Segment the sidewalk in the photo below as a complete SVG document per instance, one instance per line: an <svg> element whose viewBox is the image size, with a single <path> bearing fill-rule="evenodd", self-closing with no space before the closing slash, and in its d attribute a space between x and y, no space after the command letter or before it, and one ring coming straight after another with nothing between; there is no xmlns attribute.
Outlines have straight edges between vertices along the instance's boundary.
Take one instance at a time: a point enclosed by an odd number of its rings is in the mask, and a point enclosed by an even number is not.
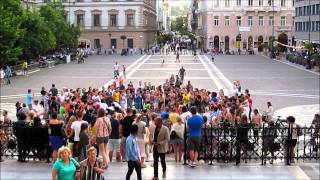
<svg viewBox="0 0 320 180"><path fill-rule="evenodd" d="M207 179L264 179L268 180L281 179L281 180L286 179L290 180L295 179L301 180L316 179L319 177L319 165L305 163L299 166L297 165L293 166L273 165L264 166L252 164L243 164L239 166L235 166L232 164L214 164L213 166L207 165L200 165L195 168L193 168L172 162L167 162L167 180L178 179L184 180ZM41 180L51 179L50 164L42 162L35 162L31 161L27 163L19 163L14 160L7 160L1 163L1 179L12 180L28 179ZM127 163L122 163L112 162L104 174L107 179L112 179L116 180L124 178L127 171ZM153 167L151 167L149 162L147 164L147 168L142 169L142 173L143 179L151 179L153 175ZM159 177L162 177L162 170L159 162ZM134 172L131 179L136 179L136 175Z"/></svg>

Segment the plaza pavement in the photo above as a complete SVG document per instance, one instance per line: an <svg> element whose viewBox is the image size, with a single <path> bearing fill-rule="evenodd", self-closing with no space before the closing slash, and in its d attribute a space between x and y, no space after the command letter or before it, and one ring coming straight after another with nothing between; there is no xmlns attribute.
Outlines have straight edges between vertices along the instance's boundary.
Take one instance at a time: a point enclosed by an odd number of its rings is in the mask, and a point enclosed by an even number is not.
<svg viewBox="0 0 320 180"><path fill-rule="evenodd" d="M185 81L190 80L195 88L215 90L222 88L227 92L232 92L232 81L240 80L243 89L250 89L254 102L254 108L262 110L266 108L266 102L271 100L275 109L284 115L293 112L301 112L302 116L298 120L303 124L311 118L314 113L319 111L319 75L297 68L257 55L225 56L227 55L216 56L213 64L206 55L199 55L195 61L192 55L180 55L181 62L176 64L174 55L164 56L166 62L162 65L160 55L129 56L89 56L84 64L62 64L50 69L42 69L38 72L26 76L12 77L12 85L1 87L1 100L0 109L8 109L12 117L15 111L14 102L23 100L23 95L29 87L37 94L42 86L49 90L53 82L59 88L66 87L70 88L85 87L100 87L108 83L113 76L113 66L116 60L127 67L127 82L132 81L135 85L140 80L150 82L160 86L172 74L176 74L182 65L186 70ZM282 162L268 167L257 164L243 165L235 168L232 164L217 164L213 166L203 165L195 169L190 168L170 162L168 166L167 179L290 179L319 179L319 163L302 163L291 166L284 166ZM1 164L1 179L50 179L50 164L39 162L18 163L14 160L7 159ZM105 175L110 179L123 179L128 165L122 163L111 164ZM144 179L152 178L152 170L150 166L143 170Z"/></svg>
<svg viewBox="0 0 320 180"><path fill-rule="evenodd" d="M283 180L298 180L319 179L319 164L311 163L313 164L307 164L287 166L283 165L283 163L279 163L272 165L262 166L258 163L252 164L242 164L239 166L234 166L233 163L208 165L203 163L196 168L192 168L170 161L167 164L167 180L210 180L214 179L219 180L236 180L234 179L243 180L272 180L276 179ZM47 180L51 179L51 165L48 163L31 161L26 163L18 163L14 160L7 160L4 162L0 163L1 167L1 180ZM127 170L127 164L123 163L113 162L109 164L109 168L104 173L105 178L109 180L124 180ZM147 168L142 169L142 179L151 179L153 176L153 167L150 166L150 162L147 163ZM162 170L159 162L159 177L162 177ZM136 180L136 175L134 171L131 177L132 180Z"/></svg>
<svg viewBox="0 0 320 180"><path fill-rule="evenodd" d="M70 63L72 64L62 64L50 69L43 69L27 76L12 77L12 84L8 86L2 86L0 91L1 99L0 109L6 109L13 113L15 112L14 103L17 101L23 101L23 96L30 87L38 96L42 86L49 90L53 82L59 90L63 87L73 88L82 87L101 87L109 82L113 77L113 66L116 61L121 65L123 64L127 67L126 82L132 81L135 85L141 80L157 85L161 85L169 78L171 74L177 74L182 65L186 70L185 84L189 79L194 87L199 89L204 88L211 90L215 90L224 89L226 93L232 92L232 82L239 79L243 89L249 89L254 101L253 108L258 108L261 112L266 109L266 102L271 101L275 110L280 110L276 114L284 117L297 111L297 107L301 115L298 120L301 125L310 124L305 122L310 122L315 112L319 112L319 74L300 69L259 55L221 55L215 56L215 60L213 64L210 57L205 55L198 55L195 61L192 55L180 55L180 63L175 62L175 54L163 55L165 63L161 64L161 55L154 55L116 56L95 55L89 56L84 64Z"/></svg>

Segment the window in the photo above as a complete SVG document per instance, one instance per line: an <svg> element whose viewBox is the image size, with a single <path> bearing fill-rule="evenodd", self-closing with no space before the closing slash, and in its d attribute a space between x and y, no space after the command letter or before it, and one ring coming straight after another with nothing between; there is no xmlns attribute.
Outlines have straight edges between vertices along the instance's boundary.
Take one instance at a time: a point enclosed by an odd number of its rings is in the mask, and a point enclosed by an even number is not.
<svg viewBox="0 0 320 180"><path fill-rule="evenodd" d="M304 16L308 13L307 12L306 13L307 9L305 5L303 8L303 12L302 16Z"/></svg>
<svg viewBox="0 0 320 180"><path fill-rule="evenodd" d="M286 0L281 0L281 4L280 2L281 6L281 7L285 7L286 5Z"/></svg>
<svg viewBox="0 0 320 180"><path fill-rule="evenodd" d="M285 16L281 16L280 23L281 26L286 26L286 17Z"/></svg>
<svg viewBox="0 0 320 180"><path fill-rule="evenodd" d="M225 0L225 7L230 7L230 0Z"/></svg>
<svg viewBox="0 0 320 180"><path fill-rule="evenodd" d="M248 16L248 26L252 26L253 24L253 17L252 16Z"/></svg>
<svg viewBox="0 0 320 180"><path fill-rule="evenodd" d="M214 0L214 7L219 7L219 0Z"/></svg>
<svg viewBox="0 0 320 180"><path fill-rule="evenodd" d="M127 26L134 26L134 15L132 14L127 14Z"/></svg>
<svg viewBox="0 0 320 180"><path fill-rule="evenodd" d="M100 26L100 14L94 14L93 17L94 21L92 22L94 22L93 26L98 27L96 26Z"/></svg>
<svg viewBox="0 0 320 180"><path fill-rule="evenodd" d="M253 6L253 0L248 0L248 6Z"/></svg>
<svg viewBox="0 0 320 180"><path fill-rule="evenodd" d="M315 29L316 25L316 21L312 21L311 30L311 31L315 31L316 27Z"/></svg>
<svg viewBox="0 0 320 180"><path fill-rule="evenodd" d="M133 39L129 38L127 40L128 48L133 48L134 47L133 44Z"/></svg>
<svg viewBox="0 0 320 180"><path fill-rule="evenodd" d="M219 24L219 16L214 16L214 26L218 26Z"/></svg>
<svg viewBox="0 0 320 180"><path fill-rule="evenodd" d="M230 17L229 16L225 16L225 26L229 26L230 24Z"/></svg>
<svg viewBox="0 0 320 180"><path fill-rule="evenodd" d="M236 0L236 4L237 6L241 6L241 0Z"/></svg>
<svg viewBox="0 0 320 180"><path fill-rule="evenodd" d="M85 26L84 25L84 19L83 14L78 14L77 17L77 25L81 27Z"/></svg>
<svg viewBox="0 0 320 180"><path fill-rule="evenodd" d="M117 26L117 15L110 15L110 26L114 27Z"/></svg>
<svg viewBox="0 0 320 180"><path fill-rule="evenodd" d="M263 26L264 22L263 24L263 16L259 16L259 26Z"/></svg>
<svg viewBox="0 0 320 180"><path fill-rule="evenodd" d="M269 18L269 26L273 26L274 24L274 18L275 17L271 16Z"/></svg>
<svg viewBox="0 0 320 180"><path fill-rule="evenodd" d="M112 49L116 49L117 47L117 39L111 39L110 42L110 46Z"/></svg>
<svg viewBox="0 0 320 180"><path fill-rule="evenodd" d="M312 5L312 15L316 15L316 5Z"/></svg>
<svg viewBox="0 0 320 180"><path fill-rule="evenodd" d="M320 4L316 4L316 15L320 15Z"/></svg>
<svg viewBox="0 0 320 180"><path fill-rule="evenodd" d="M237 16L237 17L236 21L237 19L236 23L237 21L237 26L241 26L241 16Z"/></svg>
<svg viewBox="0 0 320 180"><path fill-rule="evenodd" d="M273 6L274 4L274 0L268 0L268 2L269 6Z"/></svg>
<svg viewBox="0 0 320 180"><path fill-rule="evenodd" d="M94 48L96 49L100 48L100 39L94 39Z"/></svg>
<svg viewBox="0 0 320 180"><path fill-rule="evenodd" d="M259 6L263 6L263 0L259 0Z"/></svg>

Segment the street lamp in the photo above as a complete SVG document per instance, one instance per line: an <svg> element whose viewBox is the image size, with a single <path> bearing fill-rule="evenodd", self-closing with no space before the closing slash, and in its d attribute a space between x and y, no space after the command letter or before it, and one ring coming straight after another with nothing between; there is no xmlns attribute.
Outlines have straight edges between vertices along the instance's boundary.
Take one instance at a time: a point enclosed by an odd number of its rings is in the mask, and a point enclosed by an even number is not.
<svg viewBox="0 0 320 180"><path fill-rule="evenodd" d="M273 11L272 22L272 40L271 38L272 45L271 54L271 58L275 58L274 45L274 38L275 40L274 31L274 25L275 21L274 14L274 0L271 0L273 10L272 13Z"/></svg>
<svg viewBox="0 0 320 180"><path fill-rule="evenodd" d="M308 57L306 69L311 69L311 50L312 46L310 34L311 32L310 33L311 29L311 19L310 14L311 16L311 11L310 0L309 0L309 4L308 9L307 7L309 17L308 22L308 39L309 43L308 52Z"/></svg>

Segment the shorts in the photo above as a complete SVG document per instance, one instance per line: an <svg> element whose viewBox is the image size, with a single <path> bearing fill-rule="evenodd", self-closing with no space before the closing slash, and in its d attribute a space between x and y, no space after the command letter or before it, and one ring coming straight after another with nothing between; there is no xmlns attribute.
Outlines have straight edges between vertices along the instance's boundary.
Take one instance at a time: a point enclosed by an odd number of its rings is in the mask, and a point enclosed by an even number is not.
<svg viewBox="0 0 320 180"><path fill-rule="evenodd" d="M195 151L199 151L200 145L201 137L188 137L187 140L187 147L188 151L192 151L191 150Z"/></svg>
<svg viewBox="0 0 320 180"><path fill-rule="evenodd" d="M120 150L120 145L121 139L109 139L108 145L106 146L108 146L108 150L110 151L114 151L119 152Z"/></svg>
<svg viewBox="0 0 320 180"><path fill-rule="evenodd" d="M103 143L108 144L109 137L107 136L105 137L96 137L96 141L98 145L99 144Z"/></svg>
<svg viewBox="0 0 320 180"><path fill-rule="evenodd" d="M178 138L170 140L170 143L173 145L183 145L184 144L184 140L180 138Z"/></svg>
<svg viewBox="0 0 320 180"><path fill-rule="evenodd" d="M50 144L53 150L59 150L60 146L61 148L63 144L63 138L60 136L49 136Z"/></svg>
<svg viewBox="0 0 320 180"><path fill-rule="evenodd" d="M139 149L140 151L140 155L141 157L145 157L146 156L145 151L145 143L144 139L142 139L138 138L137 140Z"/></svg>

